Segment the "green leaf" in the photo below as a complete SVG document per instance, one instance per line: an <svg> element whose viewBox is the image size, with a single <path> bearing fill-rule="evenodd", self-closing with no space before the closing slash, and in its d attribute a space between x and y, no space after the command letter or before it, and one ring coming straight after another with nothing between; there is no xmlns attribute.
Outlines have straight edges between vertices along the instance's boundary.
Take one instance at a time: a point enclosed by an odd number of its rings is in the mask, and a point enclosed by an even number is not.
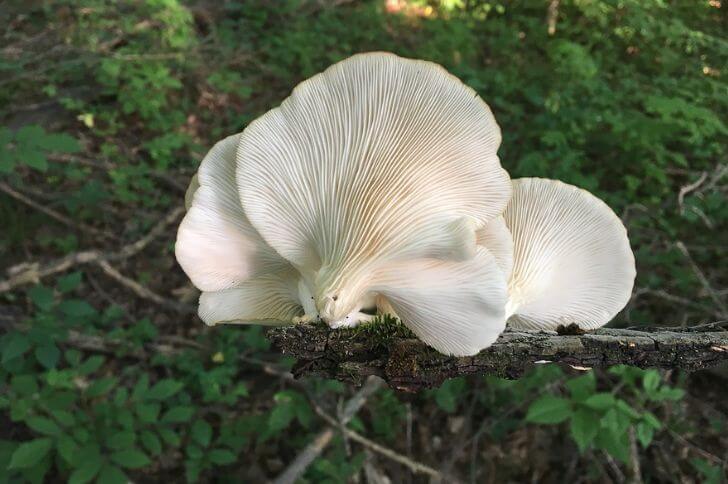
<svg viewBox="0 0 728 484"><path fill-rule="evenodd" d="M86 388L85 393L86 397L91 398L95 398L103 395L107 393L116 385L117 381L116 377L108 377L94 381L90 386Z"/></svg>
<svg viewBox="0 0 728 484"><path fill-rule="evenodd" d="M722 475L723 477L723 471L720 466L710 464L707 460L695 458L690 461L693 467L700 472L704 478L701 482L704 484L719 484L723 482Z"/></svg>
<svg viewBox="0 0 728 484"><path fill-rule="evenodd" d="M181 423L189 421L195 413L195 408L191 406L178 406L170 409L162 416L161 421L164 423Z"/></svg>
<svg viewBox="0 0 728 484"><path fill-rule="evenodd" d="M636 437L642 446L643 448L647 448L650 444L653 438L655 429L651 426L643 422L638 422L635 427L635 431Z"/></svg>
<svg viewBox="0 0 728 484"><path fill-rule="evenodd" d="M10 143L14 137L13 133L12 132L9 128L5 127L0 127L0 150Z"/></svg>
<svg viewBox="0 0 728 484"><path fill-rule="evenodd" d="M644 423L650 426L656 430L658 430L662 427L661 423L654 414L646 410L642 415L642 419Z"/></svg>
<svg viewBox="0 0 728 484"><path fill-rule="evenodd" d="M169 398L177 393L184 387L184 383L171 379L165 379L158 382L147 391L145 397L151 400L164 400Z"/></svg>
<svg viewBox="0 0 728 484"><path fill-rule="evenodd" d="M683 398L685 393L684 390L677 388L671 388L664 385L654 396L653 394L653 399L659 401L666 400L675 401L679 400Z"/></svg>
<svg viewBox="0 0 728 484"><path fill-rule="evenodd" d="M578 446L580 451L583 452L594 439L599 429L599 417L592 411L582 408L578 408L572 415L570 423L570 428L571 436Z"/></svg>
<svg viewBox="0 0 728 484"><path fill-rule="evenodd" d="M73 438L67 435L62 435L58 438L57 445L57 449L59 454L69 465L73 465L75 463L79 456L78 454L79 448L77 444L73 439Z"/></svg>
<svg viewBox="0 0 728 484"><path fill-rule="evenodd" d="M129 480L122 470L118 467L114 465L108 463L103 465L99 474L98 483L101 484L126 484Z"/></svg>
<svg viewBox="0 0 728 484"><path fill-rule="evenodd" d="M80 465L69 477L69 484L84 484L90 481L98 474L102 464L101 456L98 453L90 458L87 457L81 460Z"/></svg>
<svg viewBox="0 0 728 484"><path fill-rule="evenodd" d="M62 425L67 426L73 426L76 421L72 413L64 410L50 410L50 414Z"/></svg>
<svg viewBox="0 0 728 484"><path fill-rule="evenodd" d="M4 340L2 359L2 363L5 363L15 358L24 354L31 346L30 341L25 334L18 332L13 332L8 336Z"/></svg>
<svg viewBox="0 0 728 484"><path fill-rule="evenodd" d="M136 434L132 431L123 431L121 432L115 432L107 438L106 443L108 447L114 450L120 450L133 447L136 439Z"/></svg>
<svg viewBox="0 0 728 484"><path fill-rule="evenodd" d="M140 440L143 446L153 455L157 455L161 453L162 449L162 444L159 438L152 432L148 430L144 430L140 435Z"/></svg>
<svg viewBox="0 0 728 484"><path fill-rule="evenodd" d="M10 174L14 169L17 163L13 152L3 149L0 145L0 174Z"/></svg>
<svg viewBox="0 0 728 484"><path fill-rule="evenodd" d="M212 433L212 428L209 423L202 419L197 419L193 425L191 431L192 438L199 444L203 447L207 447L211 441Z"/></svg>
<svg viewBox="0 0 728 484"><path fill-rule="evenodd" d="M38 392L38 385L36 379L34 375L16 375L11 381L11 387L14 391L23 396L28 396Z"/></svg>
<svg viewBox="0 0 728 484"><path fill-rule="evenodd" d="M460 397L465 388L465 380L462 378L454 378L445 381L435 392L435 400L440 408L449 413L453 413L457 408L457 404L460 399Z"/></svg>
<svg viewBox="0 0 728 484"><path fill-rule="evenodd" d="M54 133L52 134L47 134L39 139L38 146L49 151L71 153L79 151L80 147L77 140L73 137L64 133Z"/></svg>
<svg viewBox="0 0 728 484"><path fill-rule="evenodd" d="M626 433L631 424L631 420L630 417L621 412L619 412L615 409L609 409L603 416L600 421L602 427L611 431L619 435Z"/></svg>
<svg viewBox="0 0 728 484"><path fill-rule="evenodd" d="M632 407L625 401L621 399L616 399L616 409L633 419L639 419L641 416L639 412Z"/></svg>
<svg viewBox="0 0 728 484"><path fill-rule="evenodd" d="M268 419L268 432L275 434L286 428L291 422L295 416L295 412L293 408L290 404L279 404L272 409Z"/></svg>
<svg viewBox="0 0 728 484"><path fill-rule="evenodd" d="M17 130L15 137L16 141L20 144L31 146L38 146L39 142L46 134L45 130L41 126L37 125L26 125Z"/></svg>
<svg viewBox="0 0 728 484"><path fill-rule="evenodd" d="M646 371L643 377L643 387L647 393L651 395L657 390L661 382L661 377L660 373L656 370L652 369Z"/></svg>
<svg viewBox="0 0 728 484"><path fill-rule="evenodd" d="M135 469L147 466L151 462L147 456L139 450L133 449L129 449L111 453L111 460L120 466L126 468Z"/></svg>
<svg viewBox="0 0 728 484"><path fill-rule="evenodd" d="M56 283L56 287L60 292L65 293L72 291L77 288L80 284L82 280L82 272L78 271L66 275L59 278Z"/></svg>
<svg viewBox="0 0 728 484"><path fill-rule="evenodd" d="M132 399L137 401L142 400L144 396L148 390L149 386L149 375L145 372L139 379L135 385L132 391Z"/></svg>
<svg viewBox="0 0 728 484"><path fill-rule="evenodd" d="M61 355L60 351L56 345L52 343L44 345L42 345L36 348L35 352L35 356L38 361L44 368L49 369L55 368L57 365Z"/></svg>
<svg viewBox="0 0 728 484"><path fill-rule="evenodd" d="M95 316L97 312L88 302L81 300L67 300L62 302L58 305L58 309L67 316L75 318L81 318Z"/></svg>
<svg viewBox="0 0 728 484"><path fill-rule="evenodd" d="M140 420L144 423L153 423L157 420L161 407L160 403L152 403L150 404L136 404L135 410Z"/></svg>
<svg viewBox="0 0 728 484"><path fill-rule="evenodd" d="M572 414L571 403L566 399L549 395L544 395L535 401L530 405L526 416L526 420L533 423L552 424L556 424L564 421Z"/></svg>
<svg viewBox="0 0 728 484"><path fill-rule="evenodd" d="M596 392L596 379L593 371L590 371L585 374L576 378L569 380L565 384L569 391L573 400L581 402Z"/></svg>
<svg viewBox="0 0 728 484"><path fill-rule="evenodd" d="M181 438L177 433L172 430L168 428L163 427L158 429L158 432L161 438L168 444L174 447L178 447L181 442Z"/></svg>
<svg viewBox="0 0 728 484"><path fill-rule="evenodd" d="M36 307L44 311L48 311L53 307L54 303L54 295L53 290L49 288L42 285L38 285L28 290L28 295Z"/></svg>
<svg viewBox="0 0 728 484"><path fill-rule="evenodd" d="M186 449L186 453L189 459L193 459L194 460L200 459L203 455L203 450L197 445L193 443L192 443L188 445Z"/></svg>
<svg viewBox="0 0 728 484"><path fill-rule="evenodd" d="M49 419L41 416L33 416L26 419L26 424L33 430L38 433L50 436L54 436L61 433L61 429L56 423Z"/></svg>
<svg viewBox="0 0 728 484"><path fill-rule="evenodd" d="M235 454L229 450L225 449L214 449L209 452L208 457L210 461L218 465L227 465L235 462L237 458Z"/></svg>
<svg viewBox="0 0 728 484"><path fill-rule="evenodd" d="M98 370L104 362L105 358L100 355L95 355L90 357L86 360L78 367L77 371L79 375L86 376Z"/></svg>
<svg viewBox="0 0 728 484"><path fill-rule="evenodd" d="M48 162L46 156L40 151L36 149L26 149L18 152L17 156L20 162L25 165L41 172L47 171L48 167Z"/></svg>
<svg viewBox="0 0 728 484"><path fill-rule="evenodd" d="M618 459L623 463L627 463L629 456L629 443L628 436L626 432L618 434L610 430L604 430L599 432L598 432L594 442L600 448L606 451L614 457Z"/></svg>
<svg viewBox="0 0 728 484"><path fill-rule="evenodd" d="M590 408L597 410L607 410L613 407L616 403L614 396L610 393L597 393L584 400L583 404Z"/></svg>
<svg viewBox="0 0 728 484"><path fill-rule="evenodd" d="M10 469L23 469L32 467L40 462L46 456L53 446L53 441L49 438L41 438L20 444L11 457L11 461L8 467Z"/></svg>

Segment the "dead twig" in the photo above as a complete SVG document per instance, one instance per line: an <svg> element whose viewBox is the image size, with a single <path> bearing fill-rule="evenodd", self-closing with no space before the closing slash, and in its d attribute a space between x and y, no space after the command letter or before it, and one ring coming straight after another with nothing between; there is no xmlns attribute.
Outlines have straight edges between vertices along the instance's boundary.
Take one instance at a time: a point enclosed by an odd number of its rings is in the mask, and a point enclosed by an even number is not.
<svg viewBox="0 0 728 484"><path fill-rule="evenodd" d="M719 310L722 318L728 317L728 309L718 294L713 288L705 275L692 257L685 244L681 241L677 241L675 245L678 249L686 258L693 271L705 290L711 298L716 306Z"/></svg>
<svg viewBox="0 0 728 484"><path fill-rule="evenodd" d="M329 444L335 434L335 427L329 427L320 432L303 450L287 468L274 480L274 484L293 484L305 471L308 467L321 453ZM341 425L346 425L362 407L370 396L377 392L382 386L384 382L380 379L375 377L370 377L354 396L346 402L341 418Z"/></svg>
<svg viewBox="0 0 728 484"><path fill-rule="evenodd" d="M62 214L35 201L14 189L6 183L0 181L0 191L34 209L42 213L64 225L80 232L81 233L86 232L102 238L109 239L115 238L114 234L110 232L96 228L80 222L75 222Z"/></svg>
<svg viewBox="0 0 728 484"><path fill-rule="evenodd" d="M415 474L424 474L443 481L444 482L454 482L450 478L445 481L445 476L435 469L409 458L375 442L346 427L329 415L322 409L318 405L314 405L314 410L319 416L333 427L337 428L350 439L385 457L406 467Z"/></svg>
<svg viewBox="0 0 728 484"><path fill-rule="evenodd" d="M145 236L132 243L126 245L117 251L109 253L98 250L88 250L73 253L44 264L37 262L20 264L12 267L7 271L10 276L7 280L0 281L0 294L25 284L36 283L43 278L69 269L76 266L105 260L110 261L126 259L136 254L142 250L153 240L166 232L169 226L176 221L184 211L184 207L177 207L171 211L156 224Z"/></svg>
<svg viewBox="0 0 728 484"><path fill-rule="evenodd" d="M547 17L548 33L549 36L553 36L556 31L556 25L558 17L558 9L560 0L551 0L548 7Z"/></svg>
<svg viewBox="0 0 728 484"><path fill-rule="evenodd" d="M136 281L123 275L106 260L100 259L95 262L105 273L115 280L131 290L138 296L142 298L153 302L167 309L183 314L192 314L196 313L195 309L185 304L178 303L168 299L152 291Z"/></svg>
<svg viewBox="0 0 728 484"><path fill-rule="evenodd" d="M640 462L639 450L637 444L634 427L630 427L629 432L630 453L631 481L632 484L643 484Z"/></svg>
<svg viewBox="0 0 728 484"><path fill-rule="evenodd" d="M696 445L678 433L671 429L668 429L670 435L677 441L683 445L689 448L702 457L716 464L720 465L724 467L728 466L728 463L724 460L707 451Z"/></svg>
<svg viewBox="0 0 728 484"><path fill-rule="evenodd" d="M678 203L680 210L680 214L684 213L684 200L685 196L700 187L705 181L708 177L708 172L703 171L698 179L694 182L686 185L680 188L678 196Z"/></svg>

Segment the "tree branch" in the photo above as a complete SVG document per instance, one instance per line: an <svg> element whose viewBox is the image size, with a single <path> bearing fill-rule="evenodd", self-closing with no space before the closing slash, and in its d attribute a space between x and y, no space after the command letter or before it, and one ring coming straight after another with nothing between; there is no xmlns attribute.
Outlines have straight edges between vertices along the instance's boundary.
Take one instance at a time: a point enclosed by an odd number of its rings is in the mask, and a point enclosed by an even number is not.
<svg viewBox="0 0 728 484"><path fill-rule="evenodd" d="M395 388L409 392L437 386L447 378L477 373L509 378L517 378L534 365L546 363L564 363L578 369L626 364L646 368L677 368L690 371L712 367L728 359L728 321L693 328L645 329L636 330L603 328L584 334L559 334L551 332L507 331L491 347L472 357L451 357L440 354L417 339L402 326L395 324L372 324L370 328L340 329L332 330L321 324L305 324L273 328L268 331L268 337L278 349L299 359L293 371L297 377L312 374L360 384L370 375L379 375Z"/></svg>

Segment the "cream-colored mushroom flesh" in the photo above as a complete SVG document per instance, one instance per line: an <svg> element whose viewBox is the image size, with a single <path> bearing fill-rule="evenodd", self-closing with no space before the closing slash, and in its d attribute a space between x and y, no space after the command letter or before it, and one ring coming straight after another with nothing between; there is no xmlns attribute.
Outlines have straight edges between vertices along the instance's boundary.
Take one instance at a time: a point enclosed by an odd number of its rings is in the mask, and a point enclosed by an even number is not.
<svg viewBox="0 0 728 484"><path fill-rule="evenodd" d="M609 322L626 304L630 297L635 276L635 262L624 225L611 209L601 200L585 190L554 180L534 178L513 179L513 196L504 213L505 222L512 235L514 245L512 274L509 283L508 326L518 329L556 329L558 325L575 323L583 329L597 328Z"/></svg>
<svg viewBox="0 0 728 484"><path fill-rule="evenodd" d="M242 323L281 324L291 322L292 318L301 313L301 304L297 297L298 272L293 269L289 269L259 276L248 280L235 287L219 291L203 292L200 297L199 306L199 316L206 324L211 325L226 323Z"/></svg>
<svg viewBox="0 0 728 484"><path fill-rule="evenodd" d="M487 248L494 256L499 267L507 279L509 278L512 270L513 262L513 239L503 217L499 216L477 230L476 235L476 241L477 245Z"/></svg>
<svg viewBox="0 0 728 484"><path fill-rule="evenodd" d="M188 190L192 198L190 207L178 230L175 252L178 261L195 286L204 291L213 291L231 288L256 275L277 270L289 264L266 244L249 222L241 206L235 180L235 151L240 137L239 133L217 143L203 159L197 174L198 189L192 191L194 180Z"/></svg>
<svg viewBox="0 0 728 484"><path fill-rule="evenodd" d="M375 285L371 288L382 296L391 307L405 325L411 329L420 339L442 353L458 356L470 356L491 345L505 328L505 306L507 298L507 280L498 266L495 257L481 246L473 259L466 261L445 261L434 259L423 259L391 265L375 274Z"/></svg>
<svg viewBox="0 0 728 484"><path fill-rule="evenodd" d="M279 256L263 240L249 222L241 206L235 180L235 152L240 135L233 135L217 143L204 158L186 193L185 200L188 211L179 228L175 248L176 258L196 287L202 291L199 308L199 316L206 324L260 322L273 320L288 321L302 310L296 288L300 276L289 263Z"/></svg>
<svg viewBox="0 0 728 484"><path fill-rule="evenodd" d="M475 255L475 229L501 214L510 196L511 183L496 154L500 141L500 131L489 108L475 92L436 64L401 58L391 54L373 53L353 56L300 84L282 104L251 123L242 135L237 153L237 179L241 201L248 218L269 245L315 282L314 294L324 319L336 319L350 312L366 289L372 272L390 263L421 258L467 260Z"/></svg>

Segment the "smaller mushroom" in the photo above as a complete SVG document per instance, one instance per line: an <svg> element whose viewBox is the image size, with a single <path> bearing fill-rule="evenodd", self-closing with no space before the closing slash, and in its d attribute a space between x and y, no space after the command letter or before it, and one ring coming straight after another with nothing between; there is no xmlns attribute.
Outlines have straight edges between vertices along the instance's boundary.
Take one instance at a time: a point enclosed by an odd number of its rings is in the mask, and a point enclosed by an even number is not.
<svg viewBox="0 0 728 484"><path fill-rule="evenodd" d="M554 330L561 325L575 324L584 329L592 329L605 325L629 302L636 272L635 262L624 225L607 204L587 191L556 180L533 178L513 179L513 196L504 213L504 221L513 238L513 267L508 284L509 296L506 312L509 317L508 326L518 329ZM503 227L494 226L490 228L504 236ZM481 236L481 240L487 242L488 238Z"/></svg>

